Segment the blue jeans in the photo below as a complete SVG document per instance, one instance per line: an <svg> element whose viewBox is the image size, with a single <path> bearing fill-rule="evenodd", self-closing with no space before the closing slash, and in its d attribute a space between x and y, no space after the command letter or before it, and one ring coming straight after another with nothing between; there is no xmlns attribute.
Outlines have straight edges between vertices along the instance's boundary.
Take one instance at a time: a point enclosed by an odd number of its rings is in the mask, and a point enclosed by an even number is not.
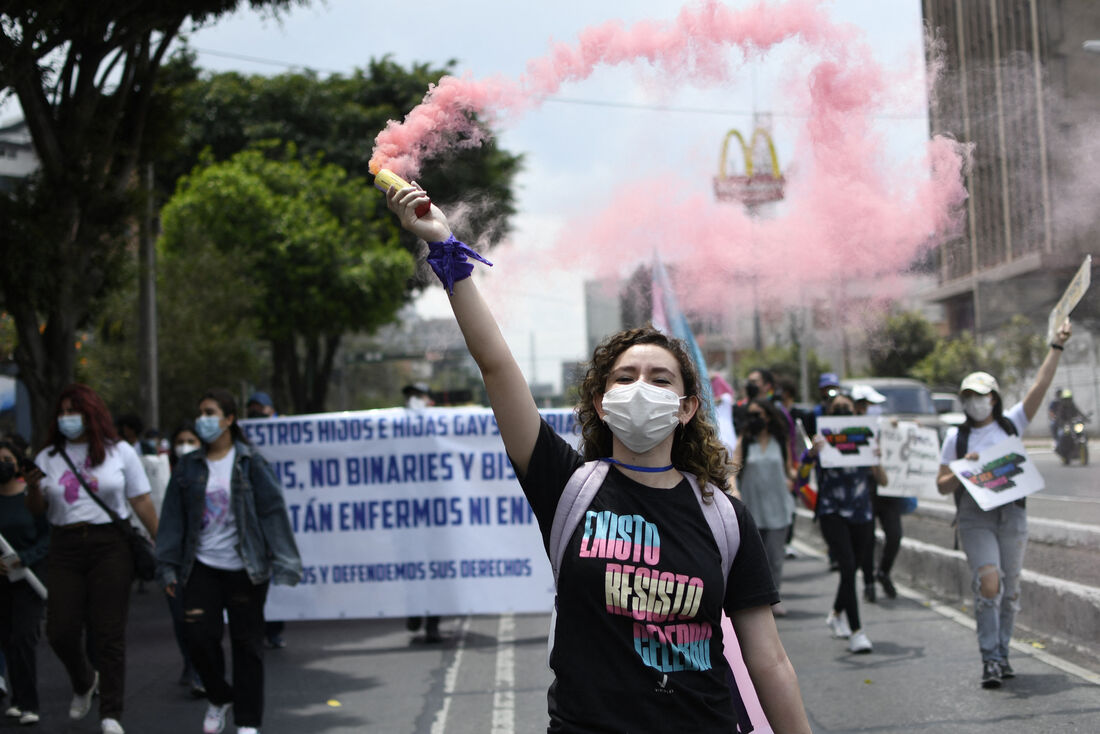
<svg viewBox="0 0 1100 734"><path fill-rule="evenodd" d="M961 499L958 515L959 538L971 569L975 599L975 614L978 640L982 661L1007 661L1016 612L1019 608L1020 578L1027 541L1027 524L1026 509L1012 503L987 511L982 511L968 494L964 493ZM982 595L982 578L989 579L994 573L997 580L997 593L991 596Z"/></svg>

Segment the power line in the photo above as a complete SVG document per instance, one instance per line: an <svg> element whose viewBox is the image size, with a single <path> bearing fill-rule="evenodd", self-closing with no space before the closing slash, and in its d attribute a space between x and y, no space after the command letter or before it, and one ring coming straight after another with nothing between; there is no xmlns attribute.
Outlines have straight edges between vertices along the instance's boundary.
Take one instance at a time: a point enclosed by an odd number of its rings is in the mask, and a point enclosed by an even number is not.
<svg viewBox="0 0 1100 734"><path fill-rule="evenodd" d="M554 96L546 96L542 101L564 104L656 112L664 112L729 116L753 116L755 111L747 109L706 108L655 104L622 102ZM347 70L337 70L273 59L200 48L192 48L198 53L213 56L245 61L290 69L304 69L334 74L345 74ZM899 119L912 120L925 119L923 114L875 113L869 116L876 119ZM773 117L795 119L807 119L811 116L805 113L774 111L767 113Z"/></svg>

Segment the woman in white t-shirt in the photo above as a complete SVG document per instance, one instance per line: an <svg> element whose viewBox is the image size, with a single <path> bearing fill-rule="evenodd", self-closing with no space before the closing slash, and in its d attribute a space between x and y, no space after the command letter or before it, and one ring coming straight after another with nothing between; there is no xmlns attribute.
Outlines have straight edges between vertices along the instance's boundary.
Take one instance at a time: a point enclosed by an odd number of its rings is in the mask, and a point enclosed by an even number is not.
<svg viewBox="0 0 1100 734"><path fill-rule="evenodd" d="M169 597L182 595L185 633L192 664L202 680L209 702L203 725L204 734L220 734L232 707L238 734L256 734L262 721L264 605L270 583L294 585L300 580L302 568L280 484L269 464L252 448L238 424L236 402L228 390L209 390L199 403L200 416L195 420L195 432L202 442L202 449L181 455L167 489L161 515L161 534L157 549L158 575ZM222 650L223 615L228 617L232 658L233 683L227 682L224 654Z"/></svg>
<svg viewBox="0 0 1100 734"><path fill-rule="evenodd" d="M127 540L108 515L88 493L85 484L124 521L135 513L153 539L157 532L157 520L146 475L135 449L117 436L104 401L88 386L75 384L62 390L48 444L35 459L44 476L38 485L29 481L27 505L33 514L45 511L52 528L47 563L49 594L47 605L47 635L50 645L66 668L74 691L69 713L71 719L81 719L89 712L95 692L99 691L102 734L120 734L125 672L125 628L133 576L133 559ZM83 641L87 625L99 671L92 668Z"/></svg>
<svg viewBox="0 0 1100 734"><path fill-rule="evenodd" d="M1005 411L996 378L985 372L973 372L962 380L959 392L967 418L963 426L949 432L944 441L937 484L940 494L955 494L959 539L973 575L977 637L982 660L981 684L983 688L999 688L1004 680L1016 675L1007 658L1015 617L1019 607L1019 584L1027 538L1027 520L1024 500L1020 500L983 511L965 489L948 465L961 457L976 461L980 451L994 446L1013 435L1021 435L1042 404L1057 367L1062 350L1072 331L1068 318L1055 335L1048 353L1023 401Z"/></svg>

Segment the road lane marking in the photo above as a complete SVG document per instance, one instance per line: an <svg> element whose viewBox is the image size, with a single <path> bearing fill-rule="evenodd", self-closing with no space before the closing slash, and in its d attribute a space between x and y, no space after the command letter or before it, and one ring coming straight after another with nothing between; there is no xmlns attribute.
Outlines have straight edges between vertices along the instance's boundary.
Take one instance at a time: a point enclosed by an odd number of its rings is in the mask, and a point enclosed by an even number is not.
<svg viewBox="0 0 1100 734"><path fill-rule="evenodd" d="M496 667L494 685L491 734L515 734L515 615L510 613L500 615L498 627L497 642Z"/></svg>
<svg viewBox="0 0 1100 734"><path fill-rule="evenodd" d="M458 672L461 665L465 647L466 635L470 622L470 616L464 616L461 621L457 631L454 657L445 674L442 695L442 703L433 720L431 728L431 734L445 734L450 705L456 687Z"/></svg>
<svg viewBox="0 0 1100 734"><path fill-rule="evenodd" d="M1051 653L1035 648L1031 645L1014 639L1009 645L1016 651L1036 659L1067 674L1072 675L1094 685L1100 685L1100 675L1092 671L1063 659ZM971 614L959 610L943 603L930 596L898 582L893 581L900 597L905 597L970 630L976 630L976 623ZM812 546L795 538L791 544L803 555L824 559L825 555ZM944 551L948 553L962 555L959 551ZM1063 580L1054 580L1064 584L1074 584ZM909 538L903 540L910 543ZM916 544L920 541L910 541Z"/></svg>

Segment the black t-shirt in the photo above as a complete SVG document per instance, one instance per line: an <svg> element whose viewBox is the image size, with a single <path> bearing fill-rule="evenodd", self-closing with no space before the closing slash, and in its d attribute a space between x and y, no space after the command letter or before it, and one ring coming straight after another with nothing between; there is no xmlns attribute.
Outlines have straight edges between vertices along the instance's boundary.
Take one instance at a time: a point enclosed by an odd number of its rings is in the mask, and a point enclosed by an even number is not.
<svg viewBox="0 0 1100 734"><path fill-rule="evenodd" d="M640 485L612 467L570 540L559 571L556 634L550 664L556 676L549 693L550 733L690 731L694 734L733 732L736 719L731 702L720 626L722 609L730 613L779 601L756 525L742 503L716 491L713 501L732 501L740 527L740 543L722 597L721 552L688 481L666 490ZM547 546L557 502L570 476L583 462L581 457L544 422L521 485L534 511Z"/></svg>

